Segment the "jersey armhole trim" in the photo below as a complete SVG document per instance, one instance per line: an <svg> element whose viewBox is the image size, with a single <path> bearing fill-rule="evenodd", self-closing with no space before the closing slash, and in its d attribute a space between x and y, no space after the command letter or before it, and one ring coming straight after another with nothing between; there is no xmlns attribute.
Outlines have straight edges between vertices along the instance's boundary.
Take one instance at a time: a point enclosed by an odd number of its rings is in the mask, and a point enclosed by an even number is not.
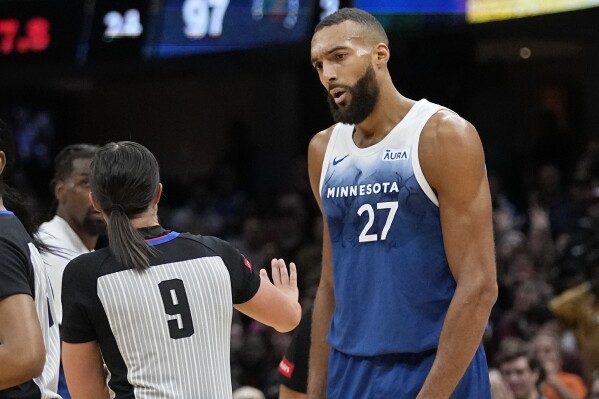
<svg viewBox="0 0 599 399"><path fill-rule="evenodd" d="M340 130L344 124L339 123L334 127L326 147L325 154L321 168L321 173L320 177L318 194L321 196L323 184L324 184L324 180L328 170L328 167L332 152L333 152L334 144L337 139L338 134Z"/></svg>
<svg viewBox="0 0 599 399"><path fill-rule="evenodd" d="M423 124L419 128L417 136L414 140L412 151L412 165L415 177L426 196L439 208L439 201L437 196L424 175L421 166L419 159L419 143L422 130L431 117L438 112L447 109L441 106L437 106L431 111L429 117L425 119Z"/></svg>
<svg viewBox="0 0 599 399"><path fill-rule="evenodd" d="M418 152L419 144L419 137L414 144L412 160L412 164L415 176L420 186L428 198L438 207L439 203L438 199L432 188L426 179L424 175L420 165Z"/></svg>

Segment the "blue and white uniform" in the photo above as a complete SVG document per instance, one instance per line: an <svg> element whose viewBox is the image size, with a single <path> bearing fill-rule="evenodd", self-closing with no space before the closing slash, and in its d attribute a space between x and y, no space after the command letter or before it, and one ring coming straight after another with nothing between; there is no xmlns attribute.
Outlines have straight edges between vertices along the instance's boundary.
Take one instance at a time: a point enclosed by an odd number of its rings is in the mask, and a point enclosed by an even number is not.
<svg viewBox="0 0 599 399"><path fill-rule="evenodd" d="M337 124L332 132L324 158L320 184L320 194L331 238L336 306L327 338L333 349L331 353L328 397L387 397L408 398L417 393L430 369L444 320L457 285L450 271L444 248L437 197L423 175L418 158L418 147L421 131L431 116L444 107L422 100L415 104L401 121L377 144L364 148L357 147L353 140L354 125ZM418 379L404 385L412 385L409 391L361 392L348 391L333 393L338 388L336 364L344 358L400 363L404 359L422 364ZM476 371L487 375L471 376L487 387L462 390L460 398L485 398L489 379L482 346L474 359ZM381 384L398 384L395 377ZM360 371L356 369L349 373L345 370L339 377ZM369 374L369 381L377 377Z"/></svg>

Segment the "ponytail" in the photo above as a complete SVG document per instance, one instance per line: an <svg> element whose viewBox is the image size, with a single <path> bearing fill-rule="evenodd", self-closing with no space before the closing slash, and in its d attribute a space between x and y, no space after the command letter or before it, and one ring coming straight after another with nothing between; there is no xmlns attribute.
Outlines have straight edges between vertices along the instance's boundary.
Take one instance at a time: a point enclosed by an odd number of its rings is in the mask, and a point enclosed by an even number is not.
<svg viewBox="0 0 599 399"><path fill-rule="evenodd" d="M110 250L119 263L129 268L141 271L150 267L150 258L156 255L157 251L146 243L142 235L131 225L130 221L122 207L113 207L110 211L110 216L108 221L107 232Z"/></svg>
<svg viewBox="0 0 599 399"><path fill-rule="evenodd" d="M143 236L131 225L131 220L147 211L153 200L160 190L160 180L158 163L152 153L140 144L133 142L126 141L115 143L109 143L98 150L91 165L90 179L91 191L100 208L108 215L107 232L110 250L117 261L122 265L135 270L142 271L150 267L150 259L158 254L157 250L146 243Z"/></svg>

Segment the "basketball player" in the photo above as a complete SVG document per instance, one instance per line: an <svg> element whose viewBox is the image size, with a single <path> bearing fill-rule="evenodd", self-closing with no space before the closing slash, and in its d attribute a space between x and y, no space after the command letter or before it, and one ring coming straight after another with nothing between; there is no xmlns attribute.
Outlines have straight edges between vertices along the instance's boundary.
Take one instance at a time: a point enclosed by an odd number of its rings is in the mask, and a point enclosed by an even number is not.
<svg viewBox="0 0 599 399"><path fill-rule="evenodd" d="M96 246L99 236L105 233L106 225L100 213L93 208L89 199L89 176L91 160L99 147L95 145L85 144L72 144L62 149L55 159L55 174L52 182L52 186L56 201L56 213L52 219L42 224L39 229L39 238L43 243L56 249L52 252L46 251L42 255L50 281L55 300L56 320L60 327L62 321L62 312L61 297L63 272L68 262L77 256L92 251ZM60 367L58 393L65 399L70 398L62 367Z"/></svg>
<svg viewBox="0 0 599 399"><path fill-rule="evenodd" d="M61 398L56 392L58 382L59 352L59 333L54 314L52 294L41 256L34 244L37 243L16 216L6 208L12 206L11 197L3 177L16 158L15 141L12 133L4 123L0 120L0 398L20 398L24 399Z"/></svg>
<svg viewBox="0 0 599 399"><path fill-rule="evenodd" d="M55 254L50 252L42 254L55 296L55 307L57 314L57 320L60 326L62 321L61 286L63 271L69 261L81 254L88 253L94 249L100 235L106 232L106 224L100 213L93 208L89 199L89 181L90 165L98 146L87 144L72 144L62 149L55 159L55 172L52 185L56 202L56 213L50 221L41 224L39 230L39 239L46 244L59 249Z"/></svg>
<svg viewBox="0 0 599 399"><path fill-rule="evenodd" d="M477 132L472 125L448 109L425 100L415 101L401 95L394 86L387 67L390 55L386 33L374 16L357 9L342 9L317 24L311 45L311 61L326 92L335 125L315 135L309 144L309 171L312 188L324 216L322 275L314 306L308 398L321 398L329 398L439 398L484 399L490 396L489 378L481 338L497 295L491 213L491 202L482 146Z"/></svg>
<svg viewBox="0 0 599 399"><path fill-rule="evenodd" d="M206 237L166 230L158 223L157 208L162 191L157 162L152 153L136 142L108 143L98 151L92 163L90 200L107 221L109 247L79 257L70 262L64 273L62 298L63 306L63 363L71 396L76 399L112 398L232 398L232 387L230 369L230 335L233 307L253 318L280 331L290 331L300 322L301 310L298 300L296 266L291 262L289 275L284 261L272 259L273 286L263 269L258 276L247 259L226 242L213 237ZM108 385L104 377L103 360L108 370Z"/></svg>

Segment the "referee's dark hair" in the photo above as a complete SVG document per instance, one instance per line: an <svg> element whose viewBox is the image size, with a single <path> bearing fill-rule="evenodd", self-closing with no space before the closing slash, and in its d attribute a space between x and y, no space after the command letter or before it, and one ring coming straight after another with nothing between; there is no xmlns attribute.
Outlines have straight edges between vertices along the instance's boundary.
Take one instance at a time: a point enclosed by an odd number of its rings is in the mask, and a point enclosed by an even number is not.
<svg viewBox="0 0 599 399"><path fill-rule="evenodd" d="M109 248L119 263L133 269L142 270L149 268L150 257L157 252L145 242L141 234L131 225L130 220L141 214L148 209L159 189L160 180L158 163L153 154L146 148L140 144L128 141L107 143L97 151L91 165L91 191L102 211L109 216L107 231Z"/></svg>

